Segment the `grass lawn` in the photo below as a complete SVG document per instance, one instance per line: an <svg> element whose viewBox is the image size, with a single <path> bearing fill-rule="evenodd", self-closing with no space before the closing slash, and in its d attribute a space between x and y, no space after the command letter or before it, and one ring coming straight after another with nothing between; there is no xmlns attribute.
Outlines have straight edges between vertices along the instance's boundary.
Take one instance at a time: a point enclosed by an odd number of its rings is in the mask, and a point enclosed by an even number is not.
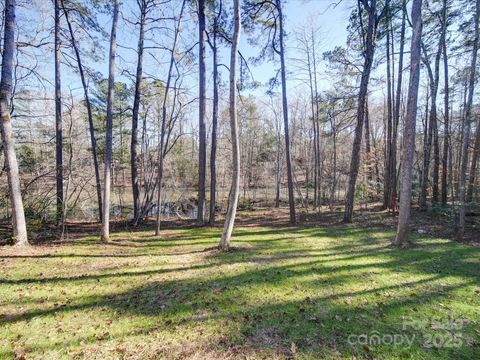
<svg viewBox="0 0 480 360"><path fill-rule="evenodd" d="M150 232L115 233L112 244L102 245L94 237L86 237L66 244L34 247L20 254L9 248L0 249L0 359L29 358L143 359L174 358L217 359L285 358L468 359L480 358L480 248L422 235L415 248L399 250L389 247L392 230L339 226L325 228L242 227L234 231L233 243L236 249L222 254L213 248L218 242L220 229L188 229L164 230L162 237L153 237ZM378 344L373 341L375 334L381 338Z"/></svg>

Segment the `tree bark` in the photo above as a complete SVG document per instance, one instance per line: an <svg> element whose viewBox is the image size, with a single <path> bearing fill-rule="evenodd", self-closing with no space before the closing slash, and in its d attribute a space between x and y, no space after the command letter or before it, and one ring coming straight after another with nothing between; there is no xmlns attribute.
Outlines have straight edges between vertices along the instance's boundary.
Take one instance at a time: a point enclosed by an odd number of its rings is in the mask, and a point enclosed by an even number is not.
<svg viewBox="0 0 480 360"><path fill-rule="evenodd" d="M465 112L461 158L460 181L460 212L458 234L457 234L460 239L464 236L466 224L465 216L466 210L466 185L467 179L468 153L472 116L472 108L475 83L475 78L477 59L478 46L480 34L479 26L480 14L480 0L476 0L475 16L474 17L475 35L472 52L472 57L469 75L468 95Z"/></svg>
<svg viewBox="0 0 480 360"><path fill-rule="evenodd" d="M140 193L138 177L138 156L137 152L138 142L138 123L140 103L143 68L144 40L146 15L146 0L139 0L138 2L140 6L140 25L137 52L137 62L135 86L134 100L133 104L131 133L130 156L131 178L132 191L134 214L134 223L137 224L139 220L140 197Z"/></svg>
<svg viewBox="0 0 480 360"><path fill-rule="evenodd" d="M15 0L5 0L4 34L2 60L0 87L0 113L1 117L0 126L5 161L5 165L9 190L9 195L12 211L12 223L14 240L17 246L28 246L28 241L25 217L23 203L21 195L19 170L15 150L10 111L10 100L12 91L13 65L13 61L15 49L15 8L16 4Z"/></svg>
<svg viewBox="0 0 480 360"><path fill-rule="evenodd" d="M213 44L212 42L213 62L213 99L212 122L212 132L210 162L210 199L209 222L209 226L214 226L215 222L216 208L216 163L217 141L218 114L219 104L219 96L218 92L219 88L218 59L217 37L218 27L218 20L221 14L222 4L220 1L220 8L214 19Z"/></svg>
<svg viewBox="0 0 480 360"><path fill-rule="evenodd" d="M282 101L284 125L285 148L287 172L289 207L290 221L291 225L295 225L296 223L295 204L293 174L290 150L289 119L288 121L288 108L286 82L286 67L285 62L284 39L283 16L281 0L276 0L276 6L278 11L279 43L280 49L278 55L280 56L281 66L282 94Z"/></svg>
<svg viewBox="0 0 480 360"><path fill-rule="evenodd" d="M402 246L408 241L408 237L411 203L413 161L415 150L415 136L418 94L420 74L421 50L422 22L422 17L421 13L422 5L422 0L413 0L411 16L413 27L410 56L410 74L407 105L407 110L404 127L403 165L401 169L402 178L400 200L400 210L396 237L393 243L397 246Z"/></svg>
<svg viewBox="0 0 480 360"><path fill-rule="evenodd" d="M54 20L55 24L54 29L54 45L55 49L54 52L55 74L55 119L56 129L55 133L56 143L56 220L58 225L62 221L63 215L63 202L64 198L63 193L63 137L62 114L61 78L61 65L60 60L61 56L60 41L61 43L60 34L60 11L59 0L54 0Z"/></svg>
<svg viewBox="0 0 480 360"><path fill-rule="evenodd" d="M107 97L107 113L106 144L104 171L104 185L103 208L103 218L101 234L101 239L104 243L109 241L110 197L111 173L113 136L113 111L114 93L115 71L116 43L117 28L118 24L119 0L114 0L114 3L110 43L109 60L109 71Z"/></svg>
<svg viewBox="0 0 480 360"><path fill-rule="evenodd" d="M199 166L198 201L197 224L199 226L204 226L205 222L205 197L206 175L206 127L205 123L206 101L206 76L205 53L205 0L198 0L198 16L199 24L198 28L199 32Z"/></svg>
<svg viewBox="0 0 480 360"><path fill-rule="evenodd" d="M359 166L360 158L360 151L365 113L365 106L371 69L372 65L375 47L375 42L377 23L376 0L371 0L368 9L368 21L367 34L365 43L364 64L362 73L358 98L357 116L357 121L352 149L350 168L350 172L345 203L344 222L348 223L352 221L354 203L355 189Z"/></svg>
<svg viewBox="0 0 480 360"><path fill-rule="evenodd" d="M406 4L406 0L403 0L402 5L402 21L400 33L400 46L399 53L398 72L396 93L395 97L393 118L392 147L391 160L392 158L391 171L391 199L397 198L397 150L398 128L400 121L400 115L402 91L403 69L403 63L405 39L406 17L407 13Z"/></svg>
<svg viewBox="0 0 480 360"><path fill-rule="evenodd" d="M447 20L447 0L443 0L442 18L445 35L443 38L442 46L443 50L444 79L444 118L444 140L443 145L442 168L441 191L441 201L443 205L447 205L448 185L448 163L449 149L450 135L449 133L450 129L449 102L450 104L449 89L449 79L448 58L446 42Z"/></svg>
<svg viewBox="0 0 480 360"><path fill-rule="evenodd" d="M240 0L234 0L234 32L231 46L230 71L229 82L230 80L230 88L229 97L230 105L229 109L231 133L232 151L232 162L233 166L232 173L232 182L229 197L228 207L223 231L219 245L220 250L228 250L229 247L234 224L237 207L239 193L240 173L240 152L238 134L238 128L236 108L236 71L241 22L240 17Z"/></svg>

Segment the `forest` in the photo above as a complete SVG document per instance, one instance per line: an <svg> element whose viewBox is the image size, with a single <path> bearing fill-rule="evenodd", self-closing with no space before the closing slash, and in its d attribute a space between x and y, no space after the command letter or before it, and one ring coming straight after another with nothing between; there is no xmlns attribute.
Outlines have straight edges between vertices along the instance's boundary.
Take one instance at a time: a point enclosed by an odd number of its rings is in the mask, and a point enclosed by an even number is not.
<svg viewBox="0 0 480 360"><path fill-rule="evenodd" d="M480 0L2 0L0 23L0 359L472 359L480 357L480 59Z"/></svg>

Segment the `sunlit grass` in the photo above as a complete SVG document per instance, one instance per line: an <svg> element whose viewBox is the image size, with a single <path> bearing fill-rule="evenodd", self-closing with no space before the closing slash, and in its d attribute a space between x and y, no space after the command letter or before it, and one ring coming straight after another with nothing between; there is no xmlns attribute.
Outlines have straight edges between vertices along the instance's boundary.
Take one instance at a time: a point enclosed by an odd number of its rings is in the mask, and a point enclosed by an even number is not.
<svg viewBox="0 0 480 360"><path fill-rule="evenodd" d="M312 228L238 228L234 234L234 250L223 254L215 250L219 236L219 229L191 229L165 230L160 237L153 237L150 232L116 233L110 245L99 244L93 236L69 244L36 248L23 255L14 253L12 249L3 249L0 255L0 359L21 356L50 359L63 358L288 358L417 358L446 359L475 358L480 350L480 249L440 239L418 238L416 248L399 250L389 246L392 233L384 230L348 227ZM460 347L426 348L423 343L430 334L440 333L449 336L445 330L427 329L402 328L405 319L428 320L434 318L443 323L449 319L463 319ZM416 336L412 346L380 344L349 344L349 336L374 333Z"/></svg>

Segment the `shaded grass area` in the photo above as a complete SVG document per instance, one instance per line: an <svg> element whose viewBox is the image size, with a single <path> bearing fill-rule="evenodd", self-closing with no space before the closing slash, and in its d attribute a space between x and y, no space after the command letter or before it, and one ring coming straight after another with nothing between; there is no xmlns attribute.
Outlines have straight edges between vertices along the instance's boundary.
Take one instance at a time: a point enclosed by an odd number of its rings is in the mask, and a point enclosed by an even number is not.
<svg viewBox="0 0 480 360"><path fill-rule="evenodd" d="M67 244L36 247L21 254L6 248L0 251L0 358L86 358L90 359L131 358L149 359L162 358L354 358L474 359L480 355L480 248L429 237L418 238L416 248L396 249L389 246L393 233L386 229L333 226L326 228L253 227L236 229L234 233L234 250L223 254L214 249L221 233L216 229L168 229L159 237L151 236L151 232L115 233L111 244L101 245L95 237L86 237ZM370 340L375 334L414 339L410 347L406 343L388 344L384 336L380 344L363 344L357 336L366 335ZM462 321L455 329L437 329L435 324L446 324L448 320ZM434 336L448 343L434 342L432 348L427 347ZM417 326L404 326L417 320Z"/></svg>

